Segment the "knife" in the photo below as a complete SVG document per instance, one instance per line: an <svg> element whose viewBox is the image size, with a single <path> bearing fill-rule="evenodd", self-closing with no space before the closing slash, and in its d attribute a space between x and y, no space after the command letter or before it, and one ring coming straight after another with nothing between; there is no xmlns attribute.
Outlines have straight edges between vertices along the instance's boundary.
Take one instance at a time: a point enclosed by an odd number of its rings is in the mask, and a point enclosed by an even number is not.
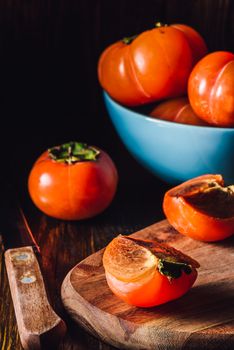
<svg viewBox="0 0 234 350"><path fill-rule="evenodd" d="M36 255L40 255L40 249L31 231L25 216L20 206L15 201L8 197L4 202L4 208L1 208L2 216L1 223L4 246L7 250L5 252L5 262L18 328L21 342L24 349L32 350L45 349L51 349L57 346L66 331L66 326L63 320L55 313L48 300L44 282Z"/></svg>

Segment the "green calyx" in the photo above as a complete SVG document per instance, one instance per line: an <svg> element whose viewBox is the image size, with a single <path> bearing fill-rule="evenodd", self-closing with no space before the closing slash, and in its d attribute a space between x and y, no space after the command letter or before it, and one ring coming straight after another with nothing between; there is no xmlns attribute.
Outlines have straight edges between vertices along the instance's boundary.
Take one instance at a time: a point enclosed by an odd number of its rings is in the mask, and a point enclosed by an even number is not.
<svg viewBox="0 0 234 350"><path fill-rule="evenodd" d="M172 279L179 278L182 274L182 272L186 272L184 273L189 274L193 271L192 270L191 266L185 263L161 259L159 259L158 264L158 269L161 274L169 278L167 279Z"/></svg>
<svg viewBox="0 0 234 350"><path fill-rule="evenodd" d="M139 34L127 37L124 37L122 40L123 43L127 45L131 44L137 37L138 35ZM155 24L155 28L160 28L167 27L168 25L161 22L156 22Z"/></svg>
<svg viewBox="0 0 234 350"><path fill-rule="evenodd" d="M70 142L48 149L48 151L50 158L57 162L69 164L74 164L78 162L89 161L96 161L100 153L100 151L91 146L88 145L84 143L78 142Z"/></svg>
<svg viewBox="0 0 234 350"><path fill-rule="evenodd" d="M132 42L138 35L132 35L134 36L124 37L122 40L122 42L127 45L131 44Z"/></svg>

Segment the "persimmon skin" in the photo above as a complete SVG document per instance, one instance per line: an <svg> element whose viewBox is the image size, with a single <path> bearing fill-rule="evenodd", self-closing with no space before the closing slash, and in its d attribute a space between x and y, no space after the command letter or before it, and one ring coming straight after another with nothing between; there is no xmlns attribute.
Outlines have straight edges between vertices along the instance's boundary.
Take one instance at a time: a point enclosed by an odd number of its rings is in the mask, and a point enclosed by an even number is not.
<svg viewBox="0 0 234 350"><path fill-rule="evenodd" d="M146 31L137 36L131 43L127 44L122 41L118 41L107 48L100 57L98 64L98 75L99 81L104 90L113 98L124 105L135 106L160 100L184 95L187 90L187 83L189 75L195 63L207 53L206 45L202 37L193 29L185 25L175 24L177 25L163 26Z"/></svg>
<svg viewBox="0 0 234 350"><path fill-rule="evenodd" d="M204 121L197 116L192 109L190 104L187 98L185 97L180 97L182 98L177 98L168 100L163 102L158 105L150 112L150 116L154 118L185 124L200 126L208 126L209 124Z"/></svg>
<svg viewBox="0 0 234 350"><path fill-rule="evenodd" d="M96 161L83 161L73 164L59 163L49 157L48 151L45 151L37 160L33 166L28 179L28 188L31 198L36 206L44 213L52 217L65 220L79 220L92 217L100 213L108 207L114 196L117 188L118 176L116 168L112 160L104 151L100 150L100 155Z"/></svg>
<svg viewBox="0 0 234 350"><path fill-rule="evenodd" d="M182 273L181 277L170 280L165 276L159 273L159 271L155 270L151 277L142 282L141 281L129 283L118 280L107 272L106 273L106 277L108 285L111 290L115 295L128 304L136 306L145 308L160 305L178 298L182 296L191 288L195 281L197 277L197 273L196 269L192 269L192 271L190 274Z"/></svg>
<svg viewBox="0 0 234 350"><path fill-rule="evenodd" d="M103 266L105 270L106 278L108 284L113 293L122 300L129 304L141 307L150 307L162 304L178 298L185 294L191 287L195 281L197 276L197 269L200 265L197 261L168 245L164 243L161 243L156 240L143 240L134 238L130 236L117 236L109 243L104 252L103 257ZM180 269L175 273L175 268ZM165 266L169 264L167 268Z"/></svg>
<svg viewBox="0 0 234 350"><path fill-rule="evenodd" d="M222 127L234 127L234 54L230 52L218 51L219 52L214 52L206 56L198 62L191 72L188 82L188 96L193 109L198 116L210 124Z"/></svg>
<svg viewBox="0 0 234 350"><path fill-rule="evenodd" d="M223 186L223 180L221 175L208 175L210 174L200 176L185 182L171 189L165 193L163 201L163 210L169 222L176 230L182 234L197 240L208 242L220 241L234 234L234 217L222 218L214 217L200 211L192 205L182 196L175 195L176 191L182 189L186 185L194 185L196 181L213 179Z"/></svg>
<svg viewBox="0 0 234 350"><path fill-rule="evenodd" d="M182 31L185 36L186 36L191 49L193 54L193 64L195 64L206 54L208 50L206 44L204 40L201 36L196 30L189 26L184 24L173 24L172 27Z"/></svg>

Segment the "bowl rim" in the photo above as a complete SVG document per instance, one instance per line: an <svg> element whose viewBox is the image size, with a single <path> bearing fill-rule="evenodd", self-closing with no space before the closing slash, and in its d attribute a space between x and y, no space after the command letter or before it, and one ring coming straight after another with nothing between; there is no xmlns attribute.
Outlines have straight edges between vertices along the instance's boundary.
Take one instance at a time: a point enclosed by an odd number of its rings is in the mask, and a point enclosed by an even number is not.
<svg viewBox="0 0 234 350"><path fill-rule="evenodd" d="M133 115L138 118L142 118L142 115L147 121L160 125L171 126L178 128L191 129L196 128L200 130L209 130L212 132L223 132L234 133L234 127L218 127L210 125L206 126L178 123L171 121L164 120L160 119L157 119L142 113L134 110L129 106L125 106L121 104L115 100L104 90L103 89L104 100L109 100L111 104L116 106L116 107L121 109L130 111L132 115Z"/></svg>

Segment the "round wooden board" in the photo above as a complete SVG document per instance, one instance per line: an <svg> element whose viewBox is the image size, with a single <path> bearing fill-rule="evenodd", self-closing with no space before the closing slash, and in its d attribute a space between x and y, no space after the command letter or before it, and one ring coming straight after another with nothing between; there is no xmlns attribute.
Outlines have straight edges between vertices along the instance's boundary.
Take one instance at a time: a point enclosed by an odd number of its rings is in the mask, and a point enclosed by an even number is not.
<svg viewBox="0 0 234 350"><path fill-rule="evenodd" d="M179 349L190 350L215 349L219 350L234 349L234 237L218 243L204 243L190 239L179 234L164 220L137 232L132 236L147 239L158 239L168 243L199 261L200 265L198 278L193 287L187 294L179 299L157 307L148 309L138 308L126 304L113 295L106 283L102 261L103 249L83 260L70 271L63 282L61 293L64 306L73 319L92 334L119 348L138 349Z"/></svg>

